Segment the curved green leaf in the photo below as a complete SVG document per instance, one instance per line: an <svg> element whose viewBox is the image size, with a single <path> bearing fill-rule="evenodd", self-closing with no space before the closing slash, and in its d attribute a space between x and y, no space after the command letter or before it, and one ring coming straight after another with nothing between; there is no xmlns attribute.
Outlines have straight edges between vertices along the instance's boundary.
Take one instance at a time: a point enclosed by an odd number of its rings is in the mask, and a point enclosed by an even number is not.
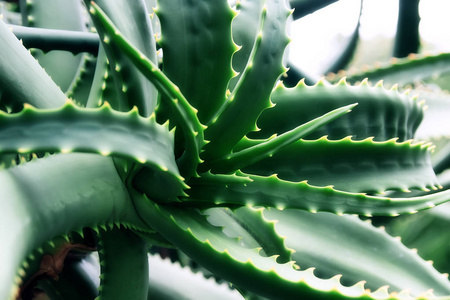
<svg viewBox="0 0 450 300"><path fill-rule="evenodd" d="M286 20L291 12L286 5L284 0L271 0L266 2L267 7L267 11L262 30L258 34L258 46L253 60L248 63L247 71L244 71L245 76L239 80L242 81L230 96L224 106L212 120L205 132L205 138L210 141L204 148L205 152L201 154L203 159L209 160L230 154L233 147L243 136L254 129L256 124L254 122L263 109L271 106L269 98L276 81L281 74L286 71L282 63L283 59L284 49L289 41L286 31Z"/></svg>
<svg viewBox="0 0 450 300"><path fill-rule="evenodd" d="M367 299L378 298L383 299L388 297L388 292L381 290L374 294L364 289L362 284L346 287L341 285L338 277L326 280L315 277L311 269L302 271L295 270L293 264L277 264L275 257L263 257L259 255L257 250L245 248L239 242L224 235L220 228L213 226L206 221L205 217L194 210L183 208L166 207L160 206L137 194L133 194L133 200L142 218L152 227L158 231L195 261L217 275L242 288L271 299L295 299L300 297L307 299ZM391 295L391 299L400 299L395 295Z"/></svg>
<svg viewBox="0 0 450 300"><path fill-rule="evenodd" d="M249 62L253 61L255 53L258 48L261 39L258 39L258 34L263 27L266 11L264 7L266 0L246 0L244 1L239 1L236 5L236 10L238 11L238 15L233 19L232 28L233 41L240 47L233 55L232 62L233 70L238 73L237 75L230 80L228 87L230 91L234 91L239 80L243 75L244 72L248 72L249 66Z"/></svg>
<svg viewBox="0 0 450 300"><path fill-rule="evenodd" d="M173 198L182 193L182 179L179 175L173 154L173 137L165 127L157 124L154 118L141 118L136 109L127 113L115 112L107 104L97 109L78 108L72 102L68 102L62 108L53 110L40 110L27 106L18 114L0 114L0 152L6 153L15 152L23 153L46 152L54 151L63 153L78 152L96 153L107 156L115 156L122 157L151 168L160 174L171 188L172 193L166 197Z"/></svg>
<svg viewBox="0 0 450 300"><path fill-rule="evenodd" d="M28 103L37 107L46 108L55 108L63 105L66 99L64 94L49 77L35 59L30 55L4 23L0 19L0 43L3 47L0 47L0 57L8 57L8 59L0 59L0 66L0 94L3 99L9 99L13 105Z"/></svg>
<svg viewBox="0 0 450 300"><path fill-rule="evenodd" d="M191 188L188 192L189 198L180 199L187 205L203 205L207 207L216 206L260 206L275 207L280 209L291 208L306 210L313 212L322 211L333 212L337 214L350 213L369 216L378 215L394 216L405 213L415 213L419 210L430 208L450 200L450 190L428 195L408 198L396 198L372 196L362 193L353 193L336 190L333 186L319 187L311 185L305 181L299 182L292 182L283 180L274 175L267 177L238 173L238 175L252 182L243 183L218 181L215 185L212 181L202 185L201 180L189 182Z"/></svg>
<svg viewBox="0 0 450 300"><path fill-rule="evenodd" d="M91 87L88 98L86 103L86 107L91 108L96 108L102 105L106 102L110 104L113 109L120 111L120 99L115 88L114 80L111 73L107 60L106 54L102 45L100 45L97 57L94 75L92 82Z"/></svg>
<svg viewBox="0 0 450 300"><path fill-rule="evenodd" d="M408 191L412 189L418 189L426 191L435 190L440 186L436 178L430 158L430 154L434 148L430 143L426 144L422 142L415 143L411 140L399 143L394 139L384 142L376 142L371 138L360 141L355 141L350 137L332 141L324 137L317 140L300 140L266 158L243 169L246 173L269 176L275 173L281 179L297 182L307 180L310 185L321 186L333 185L337 189L352 192L370 192L383 193L388 190L399 190ZM259 141L246 140L254 143Z"/></svg>
<svg viewBox="0 0 450 300"><path fill-rule="evenodd" d="M285 238L286 246L293 249L292 258L302 269L314 267L316 274L322 278L329 278L338 274L342 275L341 281L346 285L352 285L360 281L365 281L365 288L375 290L388 284L390 292L400 292L404 290L409 290L411 295L416 297L432 288L435 296L450 295L450 283L447 278L434 269L431 265L419 257L416 251L410 250L397 239L390 236L382 229L377 229L368 222L363 222L355 216L339 216L328 213L319 213L315 214L298 210L287 210L279 211L272 209L264 210L264 217L276 221L275 226L277 233Z"/></svg>
<svg viewBox="0 0 450 300"><path fill-rule="evenodd" d="M387 229L389 233L400 236L403 244L409 247L417 249L420 256L432 263L435 268L441 272L450 273L450 262L448 258L450 255L450 233L448 229L450 225L450 204L446 203L422 213L411 216L402 216L392 221Z"/></svg>
<svg viewBox="0 0 450 300"><path fill-rule="evenodd" d="M259 253L265 256L277 256L277 262L284 263L291 261L291 251L285 247L284 241L284 237L279 236L275 230L275 223L265 218L263 213L264 209L256 209L248 207L242 207L233 211L227 208L210 208L203 213L209 217L207 219L212 225L222 227L225 234L232 238L237 238L242 245L250 249L261 248Z"/></svg>
<svg viewBox="0 0 450 300"><path fill-rule="evenodd" d="M148 293L149 278L148 265L147 245L140 237L129 230L112 228L114 229L106 231L100 231L99 252L101 271L101 280L98 300L103 299L145 299Z"/></svg>
<svg viewBox="0 0 450 300"><path fill-rule="evenodd" d="M19 275L25 273L20 270L21 264L28 255L32 254L32 250L41 247L43 243L49 241L58 236L79 230L84 227L96 227L108 223L119 222L136 226L144 231L147 227L136 214L132 203L111 159L87 154L57 155L40 159L15 167L0 172L1 196L0 208L4 215L0 220L0 238L7 247L3 247L0 259L0 299L12 299L18 291L17 285L21 282Z"/></svg>
<svg viewBox="0 0 450 300"><path fill-rule="evenodd" d="M196 167L201 161L199 157L200 150L205 143L203 136L203 131L204 127L197 118L197 111L189 103L185 98L178 87L171 82L164 73L159 70L155 64L136 48L122 35L105 14L95 3L92 3L90 11L92 17L98 20L98 26L103 26L103 29L108 33L107 37L112 39L113 41L142 73L151 81L163 96L162 99L166 99L174 116L177 125L179 124L183 132L186 144L186 151L180 159L180 168L182 175L186 178L196 174Z"/></svg>
<svg viewBox="0 0 450 300"><path fill-rule="evenodd" d="M96 64L96 60L93 56L85 54L82 58L77 75L73 80L70 85L66 93L70 99L73 99L80 106L85 107L88 101L92 86L93 81L95 74Z"/></svg>
<svg viewBox="0 0 450 300"><path fill-rule="evenodd" d="M387 140L393 138L397 138L402 141L414 138L414 134L423 116L422 103L396 91L389 91L379 86L371 87L365 82L357 86L350 86L343 80L336 85L328 86L320 82L313 86L308 86L301 82L295 88L287 88L279 84L272 94L271 99L275 106L264 111L260 116L257 123L260 130L248 135L253 138L267 138L276 133L287 131L314 118L318 117L331 110L357 102L358 106L354 108L352 113L342 117L320 128L305 138L310 139L317 139L327 134L330 139L339 139L352 135L354 139L359 140L371 137L378 141Z"/></svg>
<svg viewBox="0 0 450 300"><path fill-rule="evenodd" d="M157 90L134 65L134 63L123 53L121 48L115 43L111 43L104 28L93 14L92 16L93 21L100 36L102 44L107 55L110 66L111 73L114 79L115 84L121 111L128 111L136 106L142 116L147 117L152 114L155 108L157 100ZM97 5L113 20L117 27L128 40L132 42L135 46L139 50L154 63L157 63L155 43L150 20L146 10L144 0L126 1L112 1L96 0ZM85 0L86 6L90 7L92 2Z"/></svg>
<svg viewBox="0 0 450 300"><path fill-rule="evenodd" d="M31 27L38 27L52 29L61 29L75 31L86 31L86 23L82 16L82 12L83 8L82 3L78 0L70 0L62 2L55 0L28 1L24 0L20 0L22 17L22 24ZM66 91L75 77L81 61L81 56L75 56L71 53L60 51L48 53L44 53L37 50L33 50L33 56L38 60L40 65L44 68L49 75L62 90Z"/></svg>
<svg viewBox="0 0 450 300"><path fill-rule="evenodd" d="M264 159L272 156L281 150L287 147L306 135L351 111L357 104L347 105L329 112L294 129L279 135L275 135L253 146L233 153L224 157L204 163L204 166L210 168L213 173L227 173L235 171L258 162Z"/></svg>
<svg viewBox="0 0 450 300"><path fill-rule="evenodd" d="M155 11L161 23L162 35L159 41L163 51L163 71L170 80L175 83L191 105L197 109L200 122L205 124L225 102L228 83L232 76L231 62L232 56L237 48L232 41L231 28L232 21L236 14L229 6L226 0L203 0L187 2L182 0L168 0L160 1Z"/></svg>

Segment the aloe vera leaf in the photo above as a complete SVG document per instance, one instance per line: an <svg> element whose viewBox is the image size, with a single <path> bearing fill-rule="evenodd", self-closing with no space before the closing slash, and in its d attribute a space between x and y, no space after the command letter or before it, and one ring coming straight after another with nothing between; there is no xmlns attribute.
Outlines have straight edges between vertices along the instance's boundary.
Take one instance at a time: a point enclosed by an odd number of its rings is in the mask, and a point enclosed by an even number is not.
<svg viewBox="0 0 450 300"><path fill-rule="evenodd" d="M72 0L63 2L55 0L47 0L31 1L21 0L20 3L22 15L22 24L29 27L38 27L52 29L62 29L76 31L86 31L86 24L82 17L82 3L77 0ZM75 56L71 53L59 52L44 53L34 49L33 55L39 62L49 75L63 91L67 91L69 86L76 74L81 60L81 56Z"/></svg>
<svg viewBox="0 0 450 300"><path fill-rule="evenodd" d="M107 60L106 54L102 45L100 45L99 50L97 57L94 75L92 82L91 87L88 98L86 103L86 107L90 108L94 108L98 107L102 105L106 102L110 104L113 109L120 111L120 106L121 104L120 99L115 88L114 80L111 73Z"/></svg>
<svg viewBox="0 0 450 300"><path fill-rule="evenodd" d="M378 63L373 66L365 66L362 68L351 69L347 72L340 72L337 74L328 74L327 79L333 82L338 81L341 77L346 77L349 82L354 83L362 80L366 78L371 82L376 82L382 79L385 84L390 85L398 84L401 86L411 83L419 82L431 78L437 77L443 74L450 72L450 65L449 61L450 53L443 53L436 55L416 55L412 54L405 58L393 59L389 62L382 64L383 63Z"/></svg>
<svg viewBox="0 0 450 300"><path fill-rule="evenodd" d="M85 32L59 29L36 28L17 25L9 25L12 29L15 36L20 40L22 40L23 44L26 48L36 48L46 52L57 50L67 51L76 54L83 52L92 53L90 54L97 55L99 44L98 34Z"/></svg>
<svg viewBox="0 0 450 300"><path fill-rule="evenodd" d="M351 104L331 111L294 129L277 136L275 135L264 141L258 144L231 154L225 157L214 160L210 162L206 162L205 166L210 167L213 173L227 173L235 171L269 157L317 129L351 111L357 104Z"/></svg>
<svg viewBox="0 0 450 300"><path fill-rule="evenodd" d="M155 85L158 90L164 97L174 116L174 120L179 126L183 132L186 144L186 149L179 161L179 166L181 174L187 179L191 176L196 176L196 167L201 161L199 157L200 150L205 143L203 136L204 127L197 118L197 110L190 105L178 87L171 82L164 73L159 70L155 64L129 42L112 23L102 10L94 3L92 3L90 14L99 21L98 25L103 26L108 35L121 50L151 82Z"/></svg>
<svg viewBox="0 0 450 300"><path fill-rule="evenodd" d="M149 279L147 245L141 238L130 230L112 228L112 230L100 231L99 252L101 271L101 280L98 299L145 299L148 293Z"/></svg>
<svg viewBox="0 0 450 300"><path fill-rule="evenodd" d="M200 122L205 123L222 106L226 99L227 84L233 75L231 64L232 55L237 49L232 40L231 29L231 23L236 14L228 5L227 0L205 0L189 2L177 0L160 1L158 6L155 10L161 23L162 36L159 42L163 50L163 69L168 78L177 85L190 104L197 109Z"/></svg>
<svg viewBox="0 0 450 300"><path fill-rule="evenodd" d="M243 169L243 172L266 176L274 174L283 179L296 182L306 180L312 185L319 186L333 185L337 189L352 192L370 192L383 193L388 190L399 190L408 191L412 189L420 189L426 191L439 189L439 183L433 170L430 155L434 148L430 143L408 141L399 143L394 139L384 142L374 142L371 138L360 141L355 141L348 137L334 142L324 137L318 140L301 140L258 162Z"/></svg>
<svg viewBox="0 0 450 300"><path fill-rule="evenodd" d="M247 183L221 182L214 185L211 181L205 184L190 182L189 198L180 198L187 205L198 205L208 207L220 205L225 206L258 206L275 207L280 209L291 208L306 210L313 212L322 211L332 212L338 214L346 213L370 216L374 215L395 216L399 214L415 213L419 210L427 209L450 200L450 194L449 190L423 196L407 198L398 198L371 196L364 193L353 193L337 190L332 186L319 187L311 185L306 181L298 182L292 182L280 179L275 175L265 177L240 173L237 174L253 181Z"/></svg>
<svg viewBox="0 0 450 300"><path fill-rule="evenodd" d="M157 42L157 43L161 36L161 23L158 17L154 11L157 8L158 2L157 0L145 0L147 11L150 16L150 18L154 35ZM158 44L157 47L159 46Z"/></svg>
<svg viewBox="0 0 450 300"><path fill-rule="evenodd" d="M147 117L153 112L156 105L157 97L157 90L139 71L130 60L121 50L116 44L111 42L104 31L97 18L93 17L93 21L100 36L102 44L106 52L118 94L120 99L120 111L127 111L136 106L142 116ZM100 6L114 22L123 35L129 40L154 63L157 63L155 42L148 14L147 15L144 0L134 1L108 1L98 0L96 5ZM86 0L86 4L89 8L92 4Z"/></svg>
<svg viewBox="0 0 450 300"><path fill-rule="evenodd" d="M387 228L388 232L401 237L402 243L409 247L417 249L419 255L425 259L439 271L448 274L450 271L450 264L448 260L450 245L450 234L448 230L450 223L450 205L447 203L444 204L425 212L411 216L402 216L402 218L395 219Z"/></svg>
<svg viewBox="0 0 450 300"><path fill-rule="evenodd" d="M293 15L294 19L298 19L315 12L325 7L338 1L340 0L290 0L289 2L291 7L295 9Z"/></svg>
<svg viewBox="0 0 450 300"><path fill-rule="evenodd" d="M21 264L33 249L39 248L44 243L58 236L87 227L96 227L105 223L118 222L126 223L144 230L148 227L141 222L136 213L121 179L117 174L115 167L111 159L89 154L69 154L65 155L55 155L1 171L0 176L2 199L0 206L5 215L0 221L0 234L2 242L6 245L15 245L2 250L0 274L0 299L12 299L18 291L18 286L21 282L20 275L25 273L19 269Z"/></svg>
<svg viewBox="0 0 450 300"><path fill-rule="evenodd" d="M411 53L417 53L419 49L420 44L419 25L420 21L419 10L419 4L420 0L413 0L415 1L407 0L399 0L399 8L397 26L397 31L395 35L395 39L393 55L395 57L405 57Z"/></svg>
<svg viewBox="0 0 450 300"><path fill-rule="evenodd" d="M344 79L332 86L325 85L320 82L313 86L307 86L303 81L293 88L287 88L280 84L275 88L270 100L276 105L264 111L259 117L257 123L260 130L249 134L250 138L267 138L276 133L287 131L314 118L318 117L329 111L345 105L357 102L358 106L353 109L352 113L341 117L318 129L304 139L317 139L325 135L330 139L340 139L350 135L356 140L360 140L370 137L377 141L381 141L396 138L402 141L414 138L414 134L423 116L423 102L411 98L394 90L386 90L381 86L371 87L365 82L356 86L349 86Z"/></svg>
<svg viewBox="0 0 450 300"><path fill-rule="evenodd" d="M385 230L373 227L370 222L363 222L355 216L339 216L328 213L319 213L315 214L298 210L287 210L279 211L272 209L264 210L264 216L271 220L276 220L275 228L278 234L285 237L286 246L293 249L292 258L302 269L313 267L321 277L329 278L337 274L343 275L341 281L349 285L354 284L362 280L366 281L365 287L370 289L375 290L385 285L389 285L389 291L399 293L403 290L409 290L411 295L416 297L432 288L435 296L442 296L450 294L450 282L429 264L418 256L416 251L412 251L402 244L399 240L388 235Z"/></svg>
<svg viewBox="0 0 450 300"><path fill-rule="evenodd" d="M212 226L198 211L185 208L164 207L150 201L141 195L132 194L133 201L144 220L195 261L207 269L235 285L252 292L271 299L295 299L301 297L307 299L360 299L387 298L388 294L384 290L375 295L365 290L362 283L349 287L341 286L338 276L326 281L315 277L312 270L297 271L291 263L283 264L278 264L275 257L262 257L257 250L243 247L236 239L232 239L224 235L220 228ZM399 299L394 294L391 299Z"/></svg>
<svg viewBox="0 0 450 300"><path fill-rule="evenodd" d="M271 107L269 97L278 77L286 70L282 63L283 59L284 49L289 41L286 31L286 27L287 17L291 12L286 5L284 0L271 0L266 2L267 7L267 11L262 30L258 35L258 46L252 61L250 61L245 72L245 77L241 78L239 85L229 97L225 105L211 122L205 132L205 138L211 142L204 146L205 153L202 153L202 159L209 160L230 154L233 147L240 139L250 131L254 130L256 125L254 121L264 108ZM218 135L220 139L216 138Z"/></svg>
<svg viewBox="0 0 450 300"><path fill-rule="evenodd" d="M266 11L264 7L266 0L247 0L245 1L239 1L236 5L236 10L238 11L238 15L233 19L232 28L233 41L240 47L233 55L232 62L233 70L238 74L229 81L228 89L233 92L239 80L248 69L248 63L253 60L260 41L258 38L258 34L261 30L264 22Z"/></svg>
<svg viewBox="0 0 450 300"><path fill-rule="evenodd" d="M0 72L0 94L2 94L2 99L9 98L12 104L27 103L38 107L47 108L53 108L61 106L65 103L66 97L62 91L56 85L45 72L35 59L30 55L4 23L0 19L0 43L3 47L0 47L0 56L10 58L0 60L0 68L3 72Z"/></svg>
<svg viewBox="0 0 450 300"><path fill-rule="evenodd" d="M225 234L232 238L238 238L241 244L250 249L261 248L260 253L266 256L272 256L277 255L277 263L286 263L291 261L291 251L285 247L284 238L277 234L275 230L275 223L265 218L262 208L256 209L248 207L242 207L235 210L231 210L227 208L210 208L203 213L208 216L208 222L215 226L222 227Z"/></svg>
<svg viewBox="0 0 450 300"><path fill-rule="evenodd" d="M74 100L79 106L85 107L88 101L91 90L92 85L95 74L96 64L96 58L90 55L84 55L78 70L77 74L70 85L66 94L69 98Z"/></svg>
<svg viewBox="0 0 450 300"><path fill-rule="evenodd" d="M146 166L161 174L173 193L168 198L175 197L180 194L183 184L177 168L173 154L173 137L165 127L156 123L154 117L146 118L140 117L136 109L127 113L118 112L113 110L107 105L97 109L85 109L76 107L73 103L69 102L64 106L55 110L40 110L27 106L19 114L0 114L1 134L0 151L4 153L14 152L25 153L32 153L42 151L48 152L53 151L65 153L76 152L95 153L106 156L117 156Z"/></svg>

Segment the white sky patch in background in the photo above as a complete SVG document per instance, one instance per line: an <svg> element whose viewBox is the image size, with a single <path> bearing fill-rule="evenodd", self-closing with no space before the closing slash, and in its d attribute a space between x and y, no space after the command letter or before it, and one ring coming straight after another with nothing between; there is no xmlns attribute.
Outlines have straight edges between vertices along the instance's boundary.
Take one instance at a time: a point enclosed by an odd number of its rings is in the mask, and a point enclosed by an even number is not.
<svg viewBox="0 0 450 300"><path fill-rule="evenodd" d="M450 11L450 1L446 0L421 0L419 8L421 19L419 30L424 43L432 45L430 47L424 46L426 50L430 49L434 52L450 52L450 20L447 15Z"/></svg>
<svg viewBox="0 0 450 300"><path fill-rule="evenodd" d="M291 33L293 40L290 45L290 61L307 71L312 72L322 73L328 64L338 53L339 45L345 45L349 37L355 28L359 11L359 0L341 0L315 13L293 22ZM450 52L450 19L448 15L450 4L450 0L421 0L419 9L421 17L420 30L421 37L424 43L424 51L441 52ZM363 6L363 12L360 29L360 38L364 41L382 37L388 40L395 36L398 11L398 0L365 0ZM383 45L389 48L390 45Z"/></svg>

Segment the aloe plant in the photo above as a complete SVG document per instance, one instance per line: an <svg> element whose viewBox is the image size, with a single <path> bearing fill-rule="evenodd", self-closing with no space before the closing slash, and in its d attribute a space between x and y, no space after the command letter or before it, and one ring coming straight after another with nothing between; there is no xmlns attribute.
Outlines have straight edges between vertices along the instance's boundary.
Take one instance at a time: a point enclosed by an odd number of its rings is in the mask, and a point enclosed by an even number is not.
<svg viewBox="0 0 450 300"><path fill-rule="evenodd" d="M0 146L1 158L0 299L46 299L314 299L448 299L449 295L447 229L439 236L427 240L425 233L447 224L450 193L445 173L449 162L448 130L445 122L449 99L447 93L430 88L448 69L448 55L402 58L390 64L348 73L334 73L310 86L314 76L299 80L298 73L287 73L288 30L294 6L296 19L337 1L242 0L237 2L221 0L107 1L36 1L2 2L3 20L0 24ZM352 58L357 31L333 69L346 64ZM417 51L417 45L399 36L396 54ZM437 206L417 220L392 217L412 214ZM382 223L394 234L405 236L408 247L376 224ZM438 262L437 269L418 255L424 255ZM387 90L378 79L382 79L393 88ZM423 96L430 100L426 114ZM285 77L296 86L284 86ZM412 229L421 222L423 230Z"/></svg>

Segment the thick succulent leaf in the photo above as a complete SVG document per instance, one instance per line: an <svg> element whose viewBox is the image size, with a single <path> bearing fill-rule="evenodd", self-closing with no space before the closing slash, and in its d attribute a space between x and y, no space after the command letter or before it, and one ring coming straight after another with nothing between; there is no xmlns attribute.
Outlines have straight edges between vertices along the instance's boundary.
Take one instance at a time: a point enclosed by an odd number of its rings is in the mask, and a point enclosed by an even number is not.
<svg viewBox="0 0 450 300"><path fill-rule="evenodd" d="M370 82L376 82L382 79L385 84L390 86L397 84L403 86L410 83L415 83L433 77L437 77L450 71L450 65L449 61L450 53L443 53L436 55L422 55L420 56L412 54L405 58L398 59L394 58L388 63L383 64L379 63L373 66L365 66L360 69L351 69L347 72L340 72L337 74L329 74L326 79L337 82L341 77L346 77L349 82L354 83L362 80L368 78Z"/></svg>
<svg viewBox="0 0 450 300"><path fill-rule="evenodd" d="M283 59L284 49L289 41L286 31L286 20L291 12L286 5L284 0L270 0L266 2L267 7L267 11L262 30L258 34L257 48L253 60L249 62L237 86L227 100L224 106L213 119L205 131L205 138L211 142L204 147L205 151L202 156L205 160L209 160L229 154L230 154L233 147L244 135L255 129L255 121L263 109L271 106L269 97L278 77L286 70L282 63Z"/></svg>
<svg viewBox="0 0 450 300"><path fill-rule="evenodd" d="M291 251L285 247L283 238L278 235L275 230L275 222L270 221L264 217L262 208L258 209L247 207L242 207L235 210L231 210L227 208L213 208L209 209L204 212L208 217L208 222L215 226L219 226L223 228L223 232L228 236L232 238L238 238L241 244L247 248L252 249L260 248L260 254L266 256L277 256L277 262L282 263L288 263L291 259Z"/></svg>
<svg viewBox="0 0 450 300"><path fill-rule="evenodd" d="M112 75L108 64L108 60L106 54L102 45L100 45L96 61L95 71L86 105L86 107L91 108L95 108L107 102L110 104L113 109L119 111L121 104L119 96L115 88L114 79Z"/></svg>
<svg viewBox="0 0 450 300"><path fill-rule="evenodd" d="M214 160L210 162L207 162L203 165L210 169L215 173L227 173L234 172L242 168L255 163L259 161L272 156L281 150L285 148L317 129L351 111L357 104L347 105L329 112L294 129L284 133L278 136L274 135L268 139L245 149L230 154L225 157Z"/></svg>
<svg viewBox="0 0 450 300"><path fill-rule="evenodd" d="M343 298L337 290L338 287L342 288L341 292L345 294L362 295L366 293L359 285L352 288L339 287L338 280L322 280L317 278L310 272L306 271L300 272L295 270L291 264L278 264L274 258L260 256L257 250L249 249L241 246L237 240L229 238L223 234L220 228L213 226L206 221L205 217L194 210L164 207L158 205L139 195L135 194L133 200L142 217L150 226L158 231L195 261L217 275L241 287L270 297L287 298L303 295L308 298L322 297L326 300L326 291L330 291L330 298L336 296L335 299Z"/></svg>
<svg viewBox="0 0 450 300"><path fill-rule="evenodd" d="M352 113L342 117L317 130L305 138L310 139L317 139L327 134L330 139L340 139L350 135L356 140L372 137L377 141L381 141L396 138L402 141L414 138L414 134L423 116L422 103L394 90L390 91L379 86L371 87L365 82L357 86L349 86L343 79L337 84L332 86L325 85L320 82L313 86L308 86L301 82L295 88L287 88L279 84L272 94L271 99L275 106L264 111L258 119L259 131L250 133L248 137L259 138L267 138L276 133L284 132L336 108L357 102L358 106L354 108Z"/></svg>
<svg viewBox="0 0 450 300"><path fill-rule="evenodd" d="M154 118L141 118L136 110L125 113L113 111L107 104L97 109L90 109L78 108L72 102L68 102L61 108L53 110L40 110L27 106L18 114L0 114L0 152L6 153L15 152L23 153L46 152L60 152L64 153L77 152L97 153L102 155L122 157L151 168L160 174L173 193L167 196L172 200L178 195L182 193L182 179L179 175L173 154L173 135L163 126L157 124Z"/></svg>
<svg viewBox="0 0 450 300"><path fill-rule="evenodd" d="M404 244L409 247L417 249L419 255L425 259L430 261L437 270L444 273L450 273L450 263L449 259L450 253L450 233L448 229L450 225L450 204L446 203L427 211L410 216L404 216L397 218L390 223L387 229L389 233L400 236ZM444 174L448 178L450 173ZM448 179L446 183L448 184Z"/></svg>
<svg viewBox="0 0 450 300"><path fill-rule="evenodd" d="M85 107L88 101L92 86L93 80L95 75L96 63L96 58L91 55L84 55L78 70L77 75L73 80L66 93L70 99L72 99L80 106Z"/></svg>
<svg viewBox="0 0 450 300"><path fill-rule="evenodd" d="M388 190L400 190L407 191L411 189L419 189L427 191L431 189L435 190L440 186L436 178L430 158L430 153L434 148L431 144L415 143L411 140L399 143L394 139L384 142L375 142L371 138L360 141L355 141L350 137L332 141L324 137L318 140L300 140L274 154L243 169L244 172L258 175L269 176L275 173L280 178L291 181L300 181L307 180L311 185L322 186L332 185L337 189L352 192L371 192L382 193ZM246 140L248 143L257 141Z"/></svg>
<svg viewBox="0 0 450 300"><path fill-rule="evenodd" d="M58 107L64 104L66 97L40 66L34 58L30 55L4 23L0 20L0 54L1 57L8 57L8 59L0 59L0 68L0 94L3 100L7 98L15 105L22 103L29 103L37 107L46 108L53 108Z"/></svg>
<svg viewBox="0 0 450 300"><path fill-rule="evenodd" d="M101 272L101 281L99 289L99 300L104 299L146 299L148 292L149 279L147 245L138 235L129 230L113 228L112 230L104 231L100 230L99 253Z"/></svg>
<svg viewBox="0 0 450 300"><path fill-rule="evenodd" d="M190 104L198 110L198 119L205 124L225 102L227 86L233 74L231 67L231 60L236 48L232 40L231 29L232 20L236 14L228 5L227 0L204 0L187 2L182 0L168 0L160 1L156 11L161 23L162 37L158 42L161 46L163 51L163 69L168 78L177 85Z"/></svg>
<svg viewBox="0 0 450 300"><path fill-rule="evenodd" d="M178 87L171 82L164 73L159 70L155 64L129 42L118 30L111 21L98 6L92 3L90 11L92 17L98 21L98 26L103 26L105 33L108 33L108 38L110 38L142 73L153 83L169 105L174 117L174 122L180 126L184 136L186 144L186 151L179 160L180 171L185 178L189 177L196 174L196 168L200 160L199 156L200 150L205 143L203 136L203 131L204 127L199 121L197 117L197 110L190 105Z"/></svg>
<svg viewBox="0 0 450 300"><path fill-rule="evenodd" d="M275 257L262 257L256 249L248 249L239 244L238 240L229 238L222 233L221 228L215 227L206 221L205 217L195 210L160 206L139 195L133 194L133 200L143 219L152 227L157 230L195 261L217 275L242 288L271 299L296 299L300 297L307 299L387 299L409 299L403 295L393 294L389 296L386 289L381 289L374 293L364 289L362 282L350 287L342 286L339 281L339 276L324 280L316 277L311 269L300 271L294 269L293 263L281 264L277 263Z"/></svg>
<svg viewBox="0 0 450 300"><path fill-rule="evenodd" d="M23 45L27 48L36 48L41 50L44 52L48 52L54 50L61 50L70 52L74 54L77 54L81 52L87 52L96 55L98 51L99 43L99 38L97 34L93 33L77 31L57 29L36 28L16 25L11 25L12 31L17 38L22 41Z"/></svg>
<svg viewBox="0 0 450 300"><path fill-rule="evenodd" d="M375 290L388 284L390 292L400 292L408 289L413 297L432 289L436 296L450 295L450 283L447 278L434 269L431 265L419 257L416 251L410 250L397 239L390 236L382 229L378 229L372 226L370 222L363 222L355 216L339 216L328 213L319 213L315 214L298 210L286 210L280 211L272 209L264 210L264 216L271 220L276 220L275 228L278 234L285 237L285 245L294 250L291 257L301 269L315 267L315 273L322 278L329 278L337 274L342 274L341 282L347 285L352 285L362 280L365 281L365 288Z"/></svg>
<svg viewBox="0 0 450 300"><path fill-rule="evenodd" d="M226 183L226 178L219 178L215 184L213 176L207 183L202 183L201 176L198 180L189 182L191 189L187 192L190 198L181 198L187 205L222 206L260 206L275 207L280 209L287 208L296 208L313 212L322 211L333 212L337 214L351 213L369 216L376 215L394 216L405 213L414 213L420 210L430 208L450 200L450 190L423 196L407 198L396 198L372 196L362 193L353 193L336 190L333 186L319 187L311 185L306 181L294 182L283 180L274 175L268 177L238 173L237 177L245 178L246 184L233 179Z"/></svg>
<svg viewBox="0 0 450 300"><path fill-rule="evenodd" d="M61 29L75 31L86 31L86 24L82 12L83 6L79 0L70 0L62 2L57 0L49 0L31 1L21 0L20 2L22 17L22 24L29 27L33 27L53 29ZM44 53L41 51L33 50L33 56L38 60L40 64L53 79L62 90L66 91L70 85L76 74L81 60L81 56L75 56L70 53L64 52L59 52Z"/></svg>
<svg viewBox="0 0 450 300"><path fill-rule="evenodd" d="M291 7L295 9L293 15L294 19L298 19L310 14L327 6L338 1L339 0L289 0Z"/></svg>
<svg viewBox="0 0 450 300"><path fill-rule="evenodd" d="M84 227L96 227L105 223L120 222L145 230L146 226L136 214L132 203L111 159L87 154L69 154L65 155L55 155L47 158L43 158L15 167L0 172L1 196L0 208L4 215L0 220L0 238L5 245L15 245L2 249L0 275L0 299L12 299L18 291L17 285L21 282L19 275L26 273L19 269L26 256L30 255L32 250L42 246L44 242L49 241L56 237L73 231L77 231Z"/></svg>
<svg viewBox="0 0 450 300"><path fill-rule="evenodd" d="M156 40L158 40L161 36L161 23L154 10L157 6L157 0L144 0L144 1L146 5L147 11L150 16L152 27ZM161 45L156 45L159 46Z"/></svg>
<svg viewBox="0 0 450 300"><path fill-rule="evenodd" d="M236 10L238 10L238 15L233 19L232 26L233 41L239 46L239 50L234 53L232 61L233 70L239 73L230 80L228 87L229 91L234 91L235 87L239 80L243 75L244 72L248 72L248 63L252 61L259 44L258 34L261 30L264 22L266 11L264 7L266 0L245 0L243 1L239 1L236 5Z"/></svg>
<svg viewBox="0 0 450 300"><path fill-rule="evenodd" d="M95 16L92 18L98 32L109 61L112 74L120 100L121 111L127 111L137 106L141 115L145 117L149 116L154 110L157 100L157 91L153 85L145 78L129 59L115 43L111 43L104 28ZM124 36L139 50L154 63L157 63L155 43L150 20L143 0L129 1L124 0L118 1L111 1L97 0L96 2L115 24ZM86 0L86 4L89 8L90 2Z"/></svg>
<svg viewBox="0 0 450 300"><path fill-rule="evenodd" d="M419 25L420 22L419 7L420 0L399 0L399 8L397 26L397 31L395 35L395 39L393 57L405 57L411 53L417 53L419 49L420 44Z"/></svg>

